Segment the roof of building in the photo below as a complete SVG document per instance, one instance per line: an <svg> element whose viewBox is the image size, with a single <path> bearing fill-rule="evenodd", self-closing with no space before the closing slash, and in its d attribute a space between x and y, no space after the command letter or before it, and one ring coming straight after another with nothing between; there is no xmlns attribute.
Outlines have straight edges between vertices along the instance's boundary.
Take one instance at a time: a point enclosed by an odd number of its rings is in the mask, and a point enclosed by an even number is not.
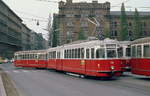
<svg viewBox="0 0 150 96"><path fill-rule="evenodd" d="M120 16L121 15L121 11L112 11L111 10L110 15L116 16ZM150 16L150 11L147 11L143 12L139 12L140 15L145 16ZM130 16L134 15L134 11L126 11L126 15L132 15Z"/></svg>

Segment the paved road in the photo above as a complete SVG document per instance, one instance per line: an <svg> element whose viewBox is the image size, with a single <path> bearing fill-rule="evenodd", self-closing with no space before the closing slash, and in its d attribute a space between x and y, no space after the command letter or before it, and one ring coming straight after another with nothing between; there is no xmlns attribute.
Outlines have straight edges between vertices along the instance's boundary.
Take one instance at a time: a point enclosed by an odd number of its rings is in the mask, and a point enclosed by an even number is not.
<svg viewBox="0 0 150 96"><path fill-rule="evenodd" d="M79 78L74 76L70 76L65 74L56 72L51 70L44 70L30 69L16 68L14 67L10 64L2 64L0 67L1 67L9 74L16 84L17 87L21 93L25 96L150 96L150 79L146 78L144 78L134 77L129 74L130 75L126 75L118 79L114 80L105 80L91 79Z"/></svg>

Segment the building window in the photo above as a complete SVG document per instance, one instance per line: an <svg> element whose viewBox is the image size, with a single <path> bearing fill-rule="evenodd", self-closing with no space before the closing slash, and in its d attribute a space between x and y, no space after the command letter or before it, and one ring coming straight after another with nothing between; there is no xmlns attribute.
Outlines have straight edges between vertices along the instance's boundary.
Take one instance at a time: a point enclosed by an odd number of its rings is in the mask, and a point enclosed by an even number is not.
<svg viewBox="0 0 150 96"><path fill-rule="evenodd" d="M114 26L117 27L117 22L114 22Z"/></svg>
<svg viewBox="0 0 150 96"><path fill-rule="evenodd" d="M132 27L132 23L130 21L128 25L130 27Z"/></svg>
<svg viewBox="0 0 150 96"><path fill-rule="evenodd" d="M143 34L144 36L148 36L147 30L146 32L144 29Z"/></svg>
<svg viewBox="0 0 150 96"><path fill-rule="evenodd" d="M82 21L84 22L81 22L81 27L88 27L88 23L86 21Z"/></svg>
<svg viewBox="0 0 150 96"><path fill-rule="evenodd" d="M112 27L117 27L117 24L119 24L115 21L111 23Z"/></svg>
<svg viewBox="0 0 150 96"><path fill-rule="evenodd" d="M143 22L143 27L146 27L146 22Z"/></svg>
<svg viewBox="0 0 150 96"><path fill-rule="evenodd" d="M67 24L68 27L72 27L73 26L73 22L72 21L68 21Z"/></svg>
<svg viewBox="0 0 150 96"><path fill-rule="evenodd" d="M130 29L128 32L128 36L132 36L132 31Z"/></svg>
<svg viewBox="0 0 150 96"><path fill-rule="evenodd" d="M112 30L111 35L112 36L118 36L118 34L117 30Z"/></svg>

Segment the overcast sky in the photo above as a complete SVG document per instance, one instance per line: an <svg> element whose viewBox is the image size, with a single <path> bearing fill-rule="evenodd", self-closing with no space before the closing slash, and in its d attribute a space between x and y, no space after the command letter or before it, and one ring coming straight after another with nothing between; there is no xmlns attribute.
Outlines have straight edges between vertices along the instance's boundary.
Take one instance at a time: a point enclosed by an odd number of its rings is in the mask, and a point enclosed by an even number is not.
<svg viewBox="0 0 150 96"><path fill-rule="evenodd" d="M48 21L47 19L51 13L51 17L53 13L58 13L58 3L50 2L46 2L35 0L2 0L13 10L14 10L17 15L22 18L24 23L31 29L39 33L43 33L44 37L46 37L47 31L42 30L45 29L47 26ZM119 5L123 2L125 2L125 6L128 6L133 8L128 8L125 10L131 11L131 10L133 11L136 6L140 11L150 11L150 8L138 8L141 7L149 7L150 5L150 0L97 0L101 3L108 1L111 2L111 6L121 6ZM83 1L92 2L92 0L72 0L75 2ZM112 7L111 10L120 10L120 7ZM40 24L38 27L36 24L36 20L40 20ZM59 1L61 0L48 0L51 1ZM61 1L66 1L67 0L63 0Z"/></svg>

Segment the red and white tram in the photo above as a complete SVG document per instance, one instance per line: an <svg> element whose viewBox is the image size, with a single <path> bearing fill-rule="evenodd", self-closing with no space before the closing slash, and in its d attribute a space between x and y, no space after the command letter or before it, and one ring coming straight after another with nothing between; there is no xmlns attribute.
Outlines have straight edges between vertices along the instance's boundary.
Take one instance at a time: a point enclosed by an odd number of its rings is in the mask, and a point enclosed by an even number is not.
<svg viewBox="0 0 150 96"><path fill-rule="evenodd" d="M40 68L46 68L47 66L47 50L34 50L32 51L20 51L15 53L15 57L13 58L15 58L14 65L17 67L25 67Z"/></svg>
<svg viewBox="0 0 150 96"><path fill-rule="evenodd" d="M99 40L87 41L80 41L53 48L50 48L46 50L39 50L28 51L24 51L16 52L15 54L15 58L14 65L17 67L27 67L46 68L53 69L61 71L77 73L83 75L90 76L105 77L120 76L122 72L121 67L122 61L119 57L118 59L118 54L119 42L115 40L107 39L100 41Z"/></svg>
<svg viewBox="0 0 150 96"><path fill-rule="evenodd" d="M115 40L107 39L106 39L102 41L97 40L91 41L74 43L62 46L56 48L52 48L48 49L48 68L53 69L70 72L76 73L89 76L106 77L117 76L121 75L121 61L118 57L118 53L117 49L119 48L119 42Z"/></svg>
<svg viewBox="0 0 150 96"><path fill-rule="evenodd" d="M138 39L132 42L131 47L132 48L131 51L132 51L131 54L132 52L131 67L131 72L134 74L146 76L150 76L150 37L146 37L148 38L144 38Z"/></svg>
<svg viewBox="0 0 150 96"><path fill-rule="evenodd" d="M120 41L120 48L118 50L118 55L121 60L122 58L122 70L123 72L128 71L132 70L131 69L130 58L131 60L131 46L130 45L131 41Z"/></svg>

